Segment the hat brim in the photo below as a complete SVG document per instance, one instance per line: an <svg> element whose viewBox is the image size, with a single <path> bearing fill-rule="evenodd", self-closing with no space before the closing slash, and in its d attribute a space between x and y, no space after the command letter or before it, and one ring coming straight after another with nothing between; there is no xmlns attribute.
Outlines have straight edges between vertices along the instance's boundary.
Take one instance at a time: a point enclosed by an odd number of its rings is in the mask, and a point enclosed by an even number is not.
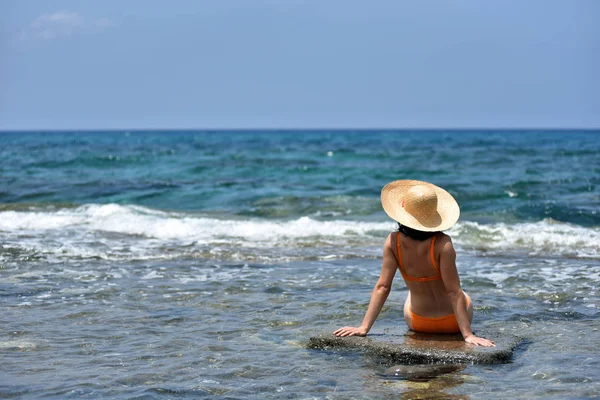
<svg viewBox="0 0 600 400"><path fill-rule="evenodd" d="M398 180L388 184L382 189L381 196L381 202L384 210L389 217L401 224L410 228L422 231L429 232L442 231L450 228L458 221L460 214L460 209L458 204L452 195L445 190L433 184L427 182L415 180ZM435 191L438 200L437 209L437 215L427 221L418 218L407 212L405 208L401 205L409 189L417 185L424 185L428 186Z"/></svg>

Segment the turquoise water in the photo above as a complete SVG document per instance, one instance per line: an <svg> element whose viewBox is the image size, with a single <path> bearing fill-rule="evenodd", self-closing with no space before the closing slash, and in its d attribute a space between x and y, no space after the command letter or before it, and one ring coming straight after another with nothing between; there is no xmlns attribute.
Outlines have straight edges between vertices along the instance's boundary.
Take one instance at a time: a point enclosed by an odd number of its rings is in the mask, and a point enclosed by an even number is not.
<svg viewBox="0 0 600 400"><path fill-rule="evenodd" d="M597 395L600 385L598 340L600 324L598 285L600 278L600 132L534 131L241 131L135 132L4 132L0 136L0 319L4 328L0 335L0 393L5 397L50 398L171 398L175 397L280 398L380 398L384 396L470 396L477 398L583 398ZM526 336L529 344L518 351L511 365L475 366L424 384L383 379L380 374L388 367L361 356L310 351L303 347L312 333L360 322L378 275L382 242L394 226L379 207L380 187L395 179L423 179L445 187L461 203L461 221L449 231L459 251L458 266L464 288L472 295L476 309L475 328L495 329ZM375 328L403 325L401 312L406 290L397 276L393 292Z"/></svg>

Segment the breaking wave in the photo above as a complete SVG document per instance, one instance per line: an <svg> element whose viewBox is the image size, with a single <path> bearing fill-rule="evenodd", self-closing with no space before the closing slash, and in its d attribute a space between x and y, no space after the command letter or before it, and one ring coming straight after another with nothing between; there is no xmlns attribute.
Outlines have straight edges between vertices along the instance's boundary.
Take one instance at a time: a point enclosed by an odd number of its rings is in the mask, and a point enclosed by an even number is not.
<svg viewBox="0 0 600 400"><path fill-rule="evenodd" d="M0 237L3 243L0 247L0 260L31 258L68 258L131 259L196 257L270 261L302 259L359 258L375 258L380 256L383 239L396 225L391 222L344 220L318 220L307 216L291 220L225 217L183 212L170 212L132 205L104 204L89 204L76 207L61 207L5 209L0 212ZM459 249L493 255L527 252L530 256L559 256L591 258L600 258L600 229L579 226L547 219L537 222L510 224L505 223L483 224L464 220L448 231Z"/></svg>

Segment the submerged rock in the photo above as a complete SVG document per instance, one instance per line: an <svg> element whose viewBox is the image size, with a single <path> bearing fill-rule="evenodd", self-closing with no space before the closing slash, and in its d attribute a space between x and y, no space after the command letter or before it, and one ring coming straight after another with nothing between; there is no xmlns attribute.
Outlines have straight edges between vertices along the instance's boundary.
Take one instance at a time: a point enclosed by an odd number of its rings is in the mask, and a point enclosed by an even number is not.
<svg viewBox="0 0 600 400"><path fill-rule="evenodd" d="M330 332L320 334L310 338L307 348L330 350L356 350L402 364L432 364L436 363L453 364L459 363L482 364L504 363L510 360L516 347L522 342L522 338L498 332L478 332L479 335L495 341L496 347L484 347L476 346L466 343L460 335L423 334L411 331L405 332L398 329L387 329L380 333L374 333L364 337L337 337Z"/></svg>
<svg viewBox="0 0 600 400"><path fill-rule="evenodd" d="M412 365L396 365L387 369L383 375L387 377L410 380L411 381L428 381L441 375L460 371L466 367L464 364L416 364Z"/></svg>

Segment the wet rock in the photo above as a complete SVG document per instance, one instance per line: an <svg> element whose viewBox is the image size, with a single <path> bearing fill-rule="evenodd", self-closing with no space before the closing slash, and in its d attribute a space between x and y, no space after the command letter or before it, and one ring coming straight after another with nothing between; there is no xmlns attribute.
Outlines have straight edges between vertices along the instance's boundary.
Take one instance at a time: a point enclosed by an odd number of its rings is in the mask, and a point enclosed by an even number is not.
<svg viewBox="0 0 600 400"><path fill-rule="evenodd" d="M497 347L485 347L475 346L464 342L461 335L447 335L425 334L397 329L386 329L380 332L376 332L365 337L337 337L330 332L323 333L310 338L308 348L314 349L362 351L366 354L375 356L401 364L432 364L436 363L451 364L491 364L508 362L511 358L516 347L524 340L515 336L493 331L486 332L478 331L478 335L493 340Z"/></svg>

